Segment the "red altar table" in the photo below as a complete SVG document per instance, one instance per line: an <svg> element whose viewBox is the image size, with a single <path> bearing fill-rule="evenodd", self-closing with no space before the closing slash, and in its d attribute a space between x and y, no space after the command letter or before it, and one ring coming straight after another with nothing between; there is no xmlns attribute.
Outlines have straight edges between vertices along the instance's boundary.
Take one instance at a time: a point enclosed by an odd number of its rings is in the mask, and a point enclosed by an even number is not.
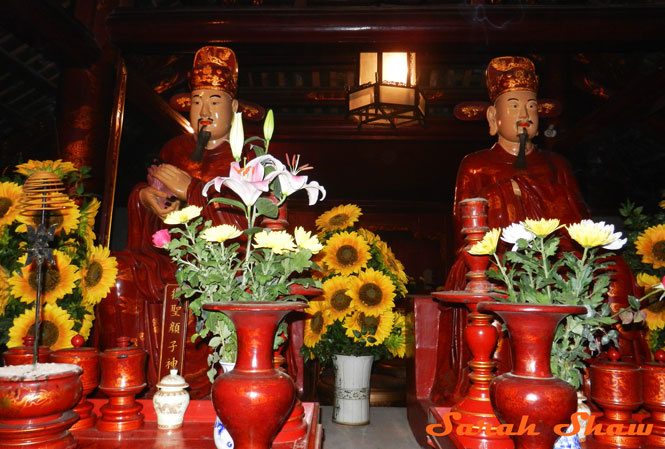
<svg viewBox="0 0 665 449"><path fill-rule="evenodd" d="M157 428L156 416L151 400L138 400L143 406L142 412L145 417L145 422L142 428L135 430L123 432L103 432L93 428L75 431L71 432L78 442L78 449L173 449L180 448L215 449L213 438L215 415L211 400L195 400L191 401L185 415L185 419L182 428L173 430L163 430ZM321 449L322 428L319 422L319 404L304 402L303 406L305 410L305 420L308 426L306 436L295 441L282 443L273 445L273 449ZM99 417L99 408L107 402L105 399L91 399L94 405L94 411Z"/></svg>

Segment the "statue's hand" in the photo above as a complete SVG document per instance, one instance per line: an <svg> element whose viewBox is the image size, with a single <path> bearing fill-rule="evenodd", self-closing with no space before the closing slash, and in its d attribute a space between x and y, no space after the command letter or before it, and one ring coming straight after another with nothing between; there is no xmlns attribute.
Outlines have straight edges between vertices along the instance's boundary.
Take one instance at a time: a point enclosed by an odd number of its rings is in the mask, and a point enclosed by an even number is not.
<svg viewBox="0 0 665 449"><path fill-rule="evenodd" d="M153 212L155 215L159 216L162 220L171 212L178 209L179 205L179 201L169 201L167 193L149 186L147 186L139 191L139 199L142 205Z"/></svg>
<svg viewBox="0 0 665 449"><path fill-rule="evenodd" d="M179 200L187 200L187 191L192 178L188 173L170 164L160 164L153 173L153 176L163 183L166 188L172 192Z"/></svg>

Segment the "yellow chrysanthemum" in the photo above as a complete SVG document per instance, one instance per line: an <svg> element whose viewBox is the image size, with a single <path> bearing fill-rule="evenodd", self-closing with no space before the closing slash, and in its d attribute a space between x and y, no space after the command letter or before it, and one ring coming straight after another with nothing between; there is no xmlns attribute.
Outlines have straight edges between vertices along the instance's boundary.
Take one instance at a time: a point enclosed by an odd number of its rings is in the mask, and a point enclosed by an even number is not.
<svg viewBox="0 0 665 449"><path fill-rule="evenodd" d="M318 217L315 223L318 230L331 231L339 229L345 229L353 225L363 213L358 206L351 204L337 206Z"/></svg>
<svg viewBox="0 0 665 449"><path fill-rule="evenodd" d="M4 268L0 266L0 316L4 316L5 307L9 299L9 285L8 280L9 278L8 274Z"/></svg>
<svg viewBox="0 0 665 449"><path fill-rule="evenodd" d="M651 275L647 273L638 273L636 277L636 281L638 285L642 287L647 288L651 287L660 283L661 279L654 275Z"/></svg>
<svg viewBox="0 0 665 449"><path fill-rule="evenodd" d="M545 237L561 227L559 219L539 219L541 220L526 219L524 222L524 228L539 237Z"/></svg>
<svg viewBox="0 0 665 449"><path fill-rule="evenodd" d="M233 225L224 224L222 225L214 226L209 228L205 230L201 233L201 237L205 240L211 242L216 242L221 243L227 240L233 239L239 237L243 233Z"/></svg>
<svg viewBox="0 0 665 449"><path fill-rule="evenodd" d="M394 307L395 288L390 278L381 272L370 268L360 273L357 277L353 278L349 291L349 295L354 299L354 307L358 310L363 312L367 315L378 316Z"/></svg>
<svg viewBox="0 0 665 449"><path fill-rule="evenodd" d="M619 239L621 233L614 233L614 225L609 225L602 222L596 222L587 219L578 223L567 225L566 227L571 238L585 248L592 248L602 246L608 249L618 249L625 243L625 239L623 240ZM618 247L614 248L614 243L621 243Z"/></svg>
<svg viewBox="0 0 665 449"><path fill-rule="evenodd" d="M0 227L4 225L10 225L17 217L19 213L19 203L22 193L22 187L15 183L9 182L2 182L0 185Z"/></svg>
<svg viewBox="0 0 665 449"><path fill-rule="evenodd" d="M71 293L76 286L76 282L80 280L80 274L77 267L71 263L71 258L64 253L54 249L54 264L43 267L42 278L43 283L42 288L41 302L54 304L58 300ZM22 276L17 272L13 274L9 280L12 295L24 302L30 304L36 300L37 282L37 265L33 263L30 266L22 268ZM27 256L23 255L17 260L21 265L25 264Z"/></svg>
<svg viewBox="0 0 665 449"><path fill-rule="evenodd" d="M45 304L40 323L40 345L47 346L52 350L56 350L72 347L71 340L77 334L73 329L74 323L67 311L54 304ZM26 335L34 333L35 314L34 307L26 310L23 314L14 319L12 326L9 331L9 340L7 344L8 347L17 347L23 345L23 340Z"/></svg>
<svg viewBox="0 0 665 449"><path fill-rule="evenodd" d="M61 180L66 174L77 171L77 169L73 163L69 162L64 162L60 159L53 161L51 160L41 161L30 160L26 163L17 165L15 171L26 176L30 176L36 172L48 172L56 174Z"/></svg>
<svg viewBox="0 0 665 449"><path fill-rule="evenodd" d="M101 204L97 198L94 198L80 210L80 216L78 232L80 236L84 237L87 245L92 246L95 240L94 227L95 219Z"/></svg>
<svg viewBox="0 0 665 449"><path fill-rule="evenodd" d="M352 280L351 278L344 276L335 276L325 281L322 285L323 296L327 302L330 316L332 320L338 319L343 320L345 316L352 312L354 310L353 299L349 294L348 290Z"/></svg>
<svg viewBox="0 0 665 449"><path fill-rule="evenodd" d="M296 227L294 231L295 240L297 247L309 250L312 254L316 254L320 252L323 248L323 246L316 235L312 236L310 231L305 231L303 227Z"/></svg>
<svg viewBox="0 0 665 449"><path fill-rule="evenodd" d="M396 276L401 283L407 283L408 279L406 273L405 273L403 264L398 260L386 242L379 240L374 244L379 250L384 262L392 273Z"/></svg>
<svg viewBox="0 0 665 449"><path fill-rule="evenodd" d="M655 269L665 267L665 223L647 228L642 234L639 235L635 244L637 250L637 254L642 256L642 262L645 263L652 264Z"/></svg>
<svg viewBox="0 0 665 449"><path fill-rule="evenodd" d="M177 225L186 223L192 219L197 217L201 215L202 208L197 206L187 206L185 208L171 212L164 218L164 224Z"/></svg>
<svg viewBox="0 0 665 449"><path fill-rule="evenodd" d="M318 299L309 300L308 306L305 310L307 317L304 322L304 343L307 347L312 348L320 341L322 336L326 333L328 325L333 321L329 318L327 302L321 299Z"/></svg>
<svg viewBox="0 0 665 449"><path fill-rule="evenodd" d="M69 233L77 230L79 226L80 212L79 208L73 200L69 199L64 205L67 209L49 211L45 225L48 228L55 224L55 234L59 234L60 232ZM35 228L41 223L41 214L34 213L29 215L19 214L16 219L21 223L16 229L17 232L27 232L27 224Z"/></svg>
<svg viewBox="0 0 665 449"><path fill-rule="evenodd" d="M372 245L374 243L381 240L380 239L375 233L364 228L361 228L357 230L358 234L366 240L368 244Z"/></svg>
<svg viewBox="0 0 665 449"><path fill-rule="evenodd" d="M296 246L292 235L285 231L262 231L254 235L254 246L261 248L270 248L274 254L283 254L287 252L292 252L296 250Z"/></svg>
<svg viewBox="0 0 665 449"><path fill-rule="evenodd" d="M328 241L325 248L324 262L332 270L346 276L358 272L365 267L367 263L371 258L370 249L366 241L355 232L342 232L332 236Z"/></svg>
<svg viewBox="0 0 665 449"><path fill-rule="evenodd" d="M110 256L110 250L102 246L91 247L88 253L86 265L83 269L81 275L81 287L84 300L84 304L95 305L108 295L115 282L118 271L115 257Z"/></svg>
<svg viewBox="0 0 665 449"><path fill-rule="evenodd" d="M345 318L343 325L346 329L345 334L356 341L364 341L366 346L373 346L381 344L390 336L393 327L394 319L394 314L392 310L387 310L379 316L371 316L359 311L353 313ZM361 336L357 338L355 332L359 332ZM365 333L363 336L363 329Z"/></svg>
<svg viewBox="0 0 665 449"><path fill-rule="evenodd" d="M486 233L481 241L478 242L469 250L469 254L476 255L491 255L495 253L497 248L498 243L501 231L501 228L494 228Z"/></svg>

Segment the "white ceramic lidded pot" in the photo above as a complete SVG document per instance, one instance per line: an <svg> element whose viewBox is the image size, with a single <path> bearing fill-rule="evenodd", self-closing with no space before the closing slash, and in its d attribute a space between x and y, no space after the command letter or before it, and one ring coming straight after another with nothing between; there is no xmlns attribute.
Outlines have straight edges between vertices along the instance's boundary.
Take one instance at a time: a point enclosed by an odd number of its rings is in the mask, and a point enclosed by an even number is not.
<svg viewBox="0 0 665 449"><path fill-rule="evenodd" d="M190 398L187 389L188 385L183 377L179 376L177 370L173 369L170 374L162 378L156 385L158 390L153 397L153 403L157 418L158 429L171 429L180 428L183 424L185 412L189 404Z"/></svg>

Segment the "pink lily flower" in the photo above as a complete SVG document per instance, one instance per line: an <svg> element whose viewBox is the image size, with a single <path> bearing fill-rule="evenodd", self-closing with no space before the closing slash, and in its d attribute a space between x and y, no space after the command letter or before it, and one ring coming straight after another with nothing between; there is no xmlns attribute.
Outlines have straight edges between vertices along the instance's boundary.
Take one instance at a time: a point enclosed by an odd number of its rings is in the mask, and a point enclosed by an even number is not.
<svg viewBox="0 0 665 449"><path fill-rule="evenodd" d="M326 197L326 190L316 181L307 184L308 176L298 175L299 172L312 169L308 164L298 167L299 159L299 155L294 157L290 161L287 153L287 162L289 165L289 170L285 170L279 174L278 178L283 196L288 196L301 189L305 189L308 196L309 205L314 205L317 201L320 192L322 201Z"/></svg>
<svg viewBox="0 0 665 449"><path fill-rule="evenodd" d="M268 192L270 183L278 176L286 170L285 166L281 162L270 155L263 155L246 163L244 168L237 162L231 163L229 177L217 177L206 184L203 189L203 195L207 196L208 189L212 186L219 192L222 186L226 186L239 196L244 204L251 207L261 195L263 193ZM264 169L269 166L274 167L273 171L266 175Z"/></svg>

